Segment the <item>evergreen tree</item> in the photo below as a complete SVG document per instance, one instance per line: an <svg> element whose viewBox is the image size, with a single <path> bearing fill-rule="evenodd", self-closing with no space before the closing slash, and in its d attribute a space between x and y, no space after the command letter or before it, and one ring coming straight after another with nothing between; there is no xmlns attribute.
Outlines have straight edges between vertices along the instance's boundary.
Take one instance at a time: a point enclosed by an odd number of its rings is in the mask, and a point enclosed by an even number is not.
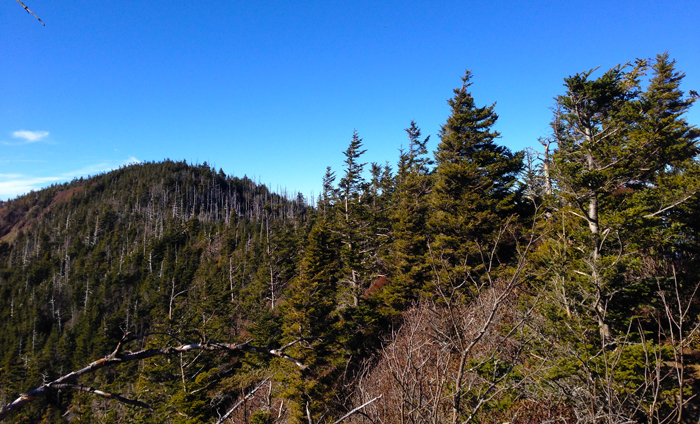
<svg viewBox="0 0 700 424"><path fill-rule="evenodd" d="M646 91L642 93L640 101L643 112L640 124L631 137L642 139L645 149L633 157L634 161L630 166L645 170L645 177L628 182L627 186L634 189L634 193L644 194L643 200L646 208L646 214L655 220L655 224L669 228L668 217L681 218L676 215L677 206L695 198L700 188L700 179L697 156L699 152L700 129L687 123L686 115L693 103L697 100L697 96L685 97L679 86L686 74L675 71L675 60L670 60L668 53L657 55L656 61L652 67L652 77ZM695 222L684 221L685 226Z"/></svg>
<svg viewBox="0 0 700 424"><path fill-rule="evenodd" d="M328 219L329 209L334 205L338 195L337 190L334 186L334 184L336 177L334 172L332 172L331 167L327 167L326 172L323 178L323 191L321 195L318 203L318 207L320 210L324 219Z"/></svg>
<svg viewBox="0 0 700 424"><path fill-rule="evenodd" d="M364 167L367 163L359 163L358 160L367 150L362 150L362 140L354 130L351 142L348 148L344 153L345 157L345 174L339 183L339 189L344 208L344 217L345 221L349 221L351 204L358 199L363 189L365 183L362 174Z"/></svg>
<svg viewBox="0 0 700 424"><path fill-rule="evenodd" d="M686 98L679 89L683 74L676 72L667 54L661 54L651 67L652 76L646 88L642 87L641 78L649 68L646 61L638 60L634 66L623 65L612 68L596 79L591 78L594 69L565 79L566 93L558 98L552 125L557 146L552 158L555 201L548 226L559 231L551 231L540 246L539 256L548 287L543 315L549 318L550 350L558 360L551 378L586 387L576 396L593 409L587 412L601 418L640 420L640 410L647 411L649 417L663 415L661 403L643 388L650 383L641 370L661 366L676 343L685 336L670 326L670 316L661 320L648 314L663 303L660 294L672 287L687 287L688 261L684 254L686 238L678 217L678 207L691 198L699 189L697 154L698 130L686 123L684 115L695 99ZM675 377L657 381L667 405L673 405L681 422L684 386L682 365ZM666 340L669 350L653 344L675 330L674 340ZM649 351L655 351L655 358L649 366ZM640 395L628 397L621 395L633 391ZM609 393L608 399L602 399L599 393Z"/></svg>
<svg viewBox="0 0 700 424"><path fill-rule="evenodd" d="M415 122L411 120L410 127L405 130L409 139L408 151L401 151L399 161L394 192L392 194L392 206L390 214L392 238L391 251L388 258L391 284L385 288L381 296L394 312L398 312L407 306L410 301L418 298L418 293L430 276L429 268L426 227L428 215L428 197L430 193L431 182L429 174L431 161L427 156L427 144L429 136L421 140L421 132Z"/></svg>
<svg viewBox="0 0 700 424"><path fill-rule="evenodd" d="M336 331L338 317L337 312L338 280L341 270L339 243L336 235L330 229L326 221L320 220L310 232L305 253L301 263L300 275L290 283L288 288L289 296L283 307L284 315L284 341L291 341L302 338L308 340L305 346L290 351L310 368L301 379L296 371L287 380L291 390L288 395L295 404L294 417L297 421L302 421L307 407L316 415L322 412L330 397L338 368L343 362L342 352L337 345L338 335Z"/></svg>
<svg viewBox="0 0 700 424"><path fill-rule="evenodd" d="M431 194L431 214L428 222L432 236L431 246L433 258L441 263L435 268L457 273L453 275L442 274L441 278L462 280L473 267L480 264L479 249L490 242L494 230L502 226L506 218L513 210L516 197L513 187L522 166L522 153L514 154L508 149L495 143L500 134L492 129L498 118L494 110L496 105L477 107L469 90L472 74L468 70L462 80L462 86L454 90L454 97L448 101L452 111L440 134L441 141L435 153L436 167L434 173L434 183Z"/></svg>
<svg viewBox="0 0 700 424"><path fill-rule="evenodd" d="M553 156L553 176L567 213L586 223L587 229L581 232L570 232L583 255L578 266L579 280L583 279L590 295L591 308L604 338L612 337L606 317L609 313L606 306L626 282L620 279L621 271L630 264L628 253L643 247L660 215L692 196L699 187L695 169L697 130L687 124L683 116L694 100L684 99L678 87L683 75L676 73L667 55L660 55L652 68L653 76L645 92L640 89L640 77L647 68L646 61L639 60L629 72L626 66L616 66L596 79L590 79L593 70L564 79L567 93L557 98L560 112L553 124L558 147Z"/></svg>
<svg viewBox="0 0 700 424"><path fill-rule="evenodd" d="M287 322L285 332L291 339L323 336L332 325L332 318L331 314L336 308L337 281L341 265L337 237L329 228L327 223L321 220L314 226L309 235L305 253L301 263L300 275L291 282L288 288L289 296L284 307Z"/></svg>
<svg viewBox="0 0 700 424"><path fill-rule="evenodd" d="M345 163L344 174L339 183L339 205L342 209L339 218L335 223L342 244L341 255L343 266L343 272L342 281L346 287L341 296L351 307L358 307L363 288L367 285L367 275L370 252L368 248L369 239L370 217L368 205L369 196L367 192L369 187L362 175L365 163L360 163L359 159L367 151L362 149L362 140L355 130L350 145L344 153L346 158Z"/></svg>

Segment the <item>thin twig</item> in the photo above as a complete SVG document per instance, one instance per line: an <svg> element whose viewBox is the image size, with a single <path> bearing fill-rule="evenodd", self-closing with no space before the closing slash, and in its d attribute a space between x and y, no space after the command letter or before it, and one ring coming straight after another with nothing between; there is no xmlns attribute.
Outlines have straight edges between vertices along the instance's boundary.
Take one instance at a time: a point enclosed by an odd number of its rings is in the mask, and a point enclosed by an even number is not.
<svg viewBox="0 0 700 424"><path fill-rule="evenodd" d="M694 191L694 192L680 200L675 202L674 203L655 212L650 214L644 215L644 218L651 218L662 213L675 207L683 203L688 200L696 194L698 193Z"/></svg>

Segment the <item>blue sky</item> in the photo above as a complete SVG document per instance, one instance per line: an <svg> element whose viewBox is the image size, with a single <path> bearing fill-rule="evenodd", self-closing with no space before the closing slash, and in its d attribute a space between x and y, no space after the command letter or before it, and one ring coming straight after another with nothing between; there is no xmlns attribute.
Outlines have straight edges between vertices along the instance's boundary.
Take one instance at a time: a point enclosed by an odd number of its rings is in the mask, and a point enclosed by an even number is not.
<svg viewBox="0 0 700 424"><path fill-rule="evenodd" d="M687 76L683 88L700 90L700 4L697 0L655 1L370 1L265 1L68 1L25 0L26 4L46 23L45 28L14 0L0 0L0 200L80 176L92 175L133 162L170 159L213 164L228 174L253 177L277 190L318 194L326 165L341 171L344 152L355 129L364 140L366 162L396 162L399 148L407 143L404 130L413 118L436 147L438 131L450 112L446 103L467 68L474 72L472 91L478 104L498 103L500 142L515 150L537 146L537 138L547 135L553 97L563 92L563 77L599 66L603 69L641 57L650 57L667 50ZM691 124L700 125L700 105L687 116Z"/></svg>

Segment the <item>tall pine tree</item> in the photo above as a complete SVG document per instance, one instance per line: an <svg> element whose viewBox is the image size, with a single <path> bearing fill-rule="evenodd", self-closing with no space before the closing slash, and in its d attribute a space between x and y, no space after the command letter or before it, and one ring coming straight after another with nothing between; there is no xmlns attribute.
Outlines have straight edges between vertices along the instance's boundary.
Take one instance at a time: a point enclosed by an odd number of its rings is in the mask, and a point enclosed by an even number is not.
<svg viewBox="0 0 700 424"><path fill-rule="evenodd" d="M650 67L645 60L637 60L634 66L618 65L593 79L593 70L565 78L566 93L558 97L552 126L557 147L552 156L554 204L548 232L539 248L541 275L546 276L546 300L543 314L549 322L542 334L550 333L547 349L553 361L553 376L563 382L561 390L565 392L575 387L577 394L571 398L580 414L608 421L642 421L640 410L658 418L674 410L678 421L682 422L685 384L683 374L681 339L689 334L671 325L673 312L663 319L662 293L695 286L698 266L690 263L685 253L690 239L678 218L678 208L698 193L697 130L686 122L684 116L695 99L685 97L679 86L684 74L677 72L667 54L661 54ZM649 369L661 369L669 351L673 351L678 368L675 373L656 381L649 377ZM653 394L643 388L651 382L664 388ZM643 88L643 77L650 70L649 85ZM617 397L618 393L634 392L639 395Z"/></svg>
<svg viewBox="0 0 700 424"><path fill-rule="evenodd" d="M302 338L308 341L295 347L289 351L310 368L300 376L296 368L287 378L287 383L290 387L287 395L292 401L292 411L295 422L302 422L307 408L314 416L323 413L335 383L339 366L343 364L343 353L337 345L337 327L338 317L337 311L338 280L341 270L339 243L337 236L329 227L325 220L320 219L310 232L304 256L300 266L300 275L288 285L288 297L283 307L284 315L283 329L286 343Z"/></svg>

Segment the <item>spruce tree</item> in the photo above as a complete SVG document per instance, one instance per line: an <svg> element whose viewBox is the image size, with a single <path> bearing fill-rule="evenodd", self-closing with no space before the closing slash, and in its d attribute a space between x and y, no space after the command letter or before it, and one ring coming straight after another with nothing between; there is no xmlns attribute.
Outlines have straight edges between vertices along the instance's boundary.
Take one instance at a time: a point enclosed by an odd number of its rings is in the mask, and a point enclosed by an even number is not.
<svg viewBox="0 0 700 424"><path fill-rule="evenodd" d="M553 155L553 175L564 210L587 228L569 232L573 244L578 246L578 274L572 279L579 280L587 293L591 309L604 339L612 337L607 316L614 315L606 306L630 282L619 278L623 270L631 277L633 261L629 254L645 247L659 229L660 219L674 207L687 200L699 189L695 159L698 131L686 123L683 116L694 100L685 98L678 87L683 75L674 71L673 63L666 54L658 56L652 68L652 79L644 92L639 79L648 68L646 61L638 60L634 67L616 66L595 80L590 78L594 69L565 79L567 93L557 98L560 114L556 116L553 125L558 146Z"/></svg>
<svg viewBox="0 0 700 424"><path fill-rule="evenodd" d="M641 104L644 111L640 125L633 136L641 139L646 151L634 155L636 168L644 169L650 173L665 169L667 163L677 164L695 156L698 152L697 141L700 136L700 131L686 121L685 116L698 97L686 97L680 89L680 85L686 74L675 70L675 60L670 59L669 54L666 52L657 56L655 63L651 66L652 74L647 90L641 94Z"/></svg>
<svg viewBox="0 0 700 424"><path fill-rule="evenodd" d="M358 307L363 288L367 285L367 270L370 253L368 232L370 228L370 217L368 201L371 196L367 193L369 186L361 175L366 164L359 162L360 157L367 151L362 148L362 140L355 130L350 145L344 153L346 158L345 163L344 174L339 183L339 193L341 210L339 219L335 222L342 243L341 254L343 266L343 277L341 281L347 286L341 297L352 307Z"/></svg>
<svg viewBox="0 0 700 424"><path fill-rule="evenodd" d="M650 67L645 60L637 60L634 66L619 65L593 79L593 69L565 79L566 93L558 97L552 125L557 146L552 157L554 200L549 227L558 230L548 232L539 248L541 275L546 276L547 302L542 314L550 320L544 333L550 333L551 345L547 348L557 360L554 377L587 382L574 401L593 406L596 419L616 419L641 420L640 411L649 408L648 415L661 414L660 401L642 389L649 381L640 370L629 374L627 370L660 367L668 358L657 343L673 331L676 339L683 337L667 322L655 316L662 302L659 293L696 282L696 272L688 273L689 262L684 253L687 233L678 219L678 208L698 193L697 130L685 121L685 114L695 99L685 97L679 86L684 74L677 72L667 54L661 54ZM682 365L675 376L658 380L665 403L675 409L680 423L683 409ZM637 392L640 396L603 399L600 393ZM651 74L647 87L641 83L648 70ZM670 349L677 349L675 340L666 340ZM652 362L647 355L649 351L658 352ZM604 378L592 370L606 370Z"/></svg>
<svg viewBox="0 0 700 424"><path fill-rule="evenodd" d="M365 183L362 174L365 164L358 162L359 158L367 151L362 149L362 140L354 130L351 142L348 148L344 153L345 157L345 174L339 183L339 189L344 208L344 217L347 222L350 217L351 204L358 199Z"/></svg>
<svg viewBox="0 0 700 424"><path fill-rule="evenodd" d="M390 213L392 240L391 253L388 259L391 283L382 293L382 300L388 304L393 312L398 312L408 305L410 301L416 299L420 290L428 279L429 275L426 223L428 216L428 199L431 184L429 167L432 162L427 156L427 144L429 136L421 140L421 132L416 123L411 120L410 127L405 130L409 138L409 150L401 151Z"/></svg>
<svg viewBox="0 0 700 424"><path fill-rule="evenodd" d="M308 340L289 352L310 368L300 376L296 370L286 379L291 388L287 395L293 402L293 414L296 421L301 422L307 408L315 416L321 413L328 402L335 381L336 373L342 363L343 354L337 344L337 312L338 280L341 270L338 236L329 227L327 222L321 219L310 232L304 256L301 262L300 275L289 284L287 300L283 306L284 326L284 341L289 342L299 339Z"/></svg>
<svg viewBox="0 0 700 424"><path fill-rule="evenodd" d="M334 204L337 199L337 189L334 188L334 184L336 177L330 166L326 168L326 172L323 178L323 185L322 189L323 191L318 202L318 207L324 219L328 219L329 210Z"/></svg>
<svg viewBox="0 0 700 424"><path fill-rule="evenodd" d="M448 101L452 111L440 134L441 141L435 153L436 166L434 173L434 184L431 195L431 215L428 221L432 235L431 247L433 258L441 263L435 269L457 272L452 275L444 275L440 278L463 279L472 268L480 264L479 250L492 241L494 231L503 225L507 216L513 211L516 195L513 189L517 176L522 167L522 153L513 154L508 148L495 143L500 134L492 128L498 119L494 104L478 108L470 91L472 72L468 70L462 80L462 86L454 90L454 97Z"/></svg>

